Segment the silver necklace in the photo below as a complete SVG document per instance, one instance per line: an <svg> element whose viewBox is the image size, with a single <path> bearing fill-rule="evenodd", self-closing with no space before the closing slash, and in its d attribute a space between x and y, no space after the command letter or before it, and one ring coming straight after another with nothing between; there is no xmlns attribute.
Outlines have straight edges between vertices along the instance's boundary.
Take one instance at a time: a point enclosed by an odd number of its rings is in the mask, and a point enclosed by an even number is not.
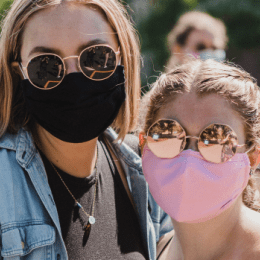
<svg viewBox="0 0 260 260"><path fill-rule="evenodd" d="M91 227L91 225L95 224L96 220L94 216L95 202L96 198L97 186L97 169L96 169L97 163L97 158L96 160L95 166L94 168L96 171L95 176L95 181L94 196L92 206L92 210L91 214L89 214L84 210L83 206L79 203L71 192L66 184L60 175L58 171L55 166L54 166L52 162L50 162L55 171L61 180L67 190L75 201L76 204L83 212L88 218L88 223L85 225L83 225L83 230L87 232L89 232ZM97 157L98 159L98 148L97 150Z"/></svg>

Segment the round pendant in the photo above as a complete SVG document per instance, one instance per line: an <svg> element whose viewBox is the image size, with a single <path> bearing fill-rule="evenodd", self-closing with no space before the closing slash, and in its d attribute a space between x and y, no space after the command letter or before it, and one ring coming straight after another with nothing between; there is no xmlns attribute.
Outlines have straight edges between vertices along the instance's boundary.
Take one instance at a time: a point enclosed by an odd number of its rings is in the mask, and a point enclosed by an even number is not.
<svg viewBox="0 0 260 260"><path fill-rule="evenodd" d="M89 221L90 224L95 224L95 220L96 221L94 217L92 216L90 216L88 221Z"/></svg>

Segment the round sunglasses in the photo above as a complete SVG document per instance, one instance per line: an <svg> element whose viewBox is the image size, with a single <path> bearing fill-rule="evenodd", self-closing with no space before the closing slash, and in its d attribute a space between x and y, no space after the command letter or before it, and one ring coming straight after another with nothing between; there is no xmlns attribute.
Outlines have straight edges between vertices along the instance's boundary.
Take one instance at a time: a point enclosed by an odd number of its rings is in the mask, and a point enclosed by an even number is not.
<svg viewBox="0 0 260 260"><path fill-rule="evenodd" d="M23 69L27 71L28 78L32 85L39 89L48 90L57 87L61 83L65 76L66 72L65 60L73 58L78 58L78 67L83 74L88 78L95 81L101 81L106 79L110 77L115 71L120 59L120 49L116 53L110 45L101 45L93 45L82 50L79 56L75 55L62 58L59 55L51 53L40 54L33 57L29 61L25 67L21 64L19 64L22 72L25 78L26 78L24 74Z"/></svg>
<svg viewBox="0 0 260 260"><path fill-rule="evenodd" d="M193 136L187 136L185 131L181 125L177 121L169 119L160 119L151 125L148 131L146 136L142 136L147 140L147 144L149 148L157 157L162 158L174 158L183 151L187 143L187 138L194 138L198 140L197 144L199 152L203 156L205 160L215 163L223 163L227 161L233 157L236 153L238 148L245 146L246 144L239 145L236 133L233 130L230 126L222 124L211 124L201 131L199 137ZM252 147L246 151L247 154L250 150L254 147Z"/></svg>

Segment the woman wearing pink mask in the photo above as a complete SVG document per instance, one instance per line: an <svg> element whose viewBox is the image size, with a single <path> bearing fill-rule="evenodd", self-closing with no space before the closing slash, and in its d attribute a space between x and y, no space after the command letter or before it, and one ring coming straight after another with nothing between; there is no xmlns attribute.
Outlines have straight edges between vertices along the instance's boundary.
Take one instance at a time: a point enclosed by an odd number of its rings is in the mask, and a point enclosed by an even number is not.
<svg viewBox="0 0 260 260"><path fill-rule="evenodd" d="M151 91L144 99L146 110L143 130L140 134L140 144L142 148L143 171L150 188L151 193L158 204L172 219L175 231L164 238L158 246L157 259L185 260L238 259L260 259L260 222L258 194L254 186L255 180L255 170L259 162L260 132L260 92L255 80L246 72L238 68L211 60L204 61L196 60L179 67L161 76L154 85Z"/></svg>

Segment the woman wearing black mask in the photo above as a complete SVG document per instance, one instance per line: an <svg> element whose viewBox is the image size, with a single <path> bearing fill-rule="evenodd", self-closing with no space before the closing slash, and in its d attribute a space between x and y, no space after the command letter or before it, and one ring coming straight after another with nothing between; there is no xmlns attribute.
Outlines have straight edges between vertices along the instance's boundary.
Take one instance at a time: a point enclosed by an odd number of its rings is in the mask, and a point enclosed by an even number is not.
<svg viewBox="0 0 260 260"><path fill-rule="evenodd" d="M13 4L3 23L0 45L0 121L0 208L0 241L1 259L7 257L32 259L155 259L155 242L171 228L168 219L151 198L141 171L140 158L122 141L128 131L134 127L138 110L138 101L140 92L139 71L139 51L136 36L122 5L117 0L67 1L26 1L16 0Z"/></svg>

